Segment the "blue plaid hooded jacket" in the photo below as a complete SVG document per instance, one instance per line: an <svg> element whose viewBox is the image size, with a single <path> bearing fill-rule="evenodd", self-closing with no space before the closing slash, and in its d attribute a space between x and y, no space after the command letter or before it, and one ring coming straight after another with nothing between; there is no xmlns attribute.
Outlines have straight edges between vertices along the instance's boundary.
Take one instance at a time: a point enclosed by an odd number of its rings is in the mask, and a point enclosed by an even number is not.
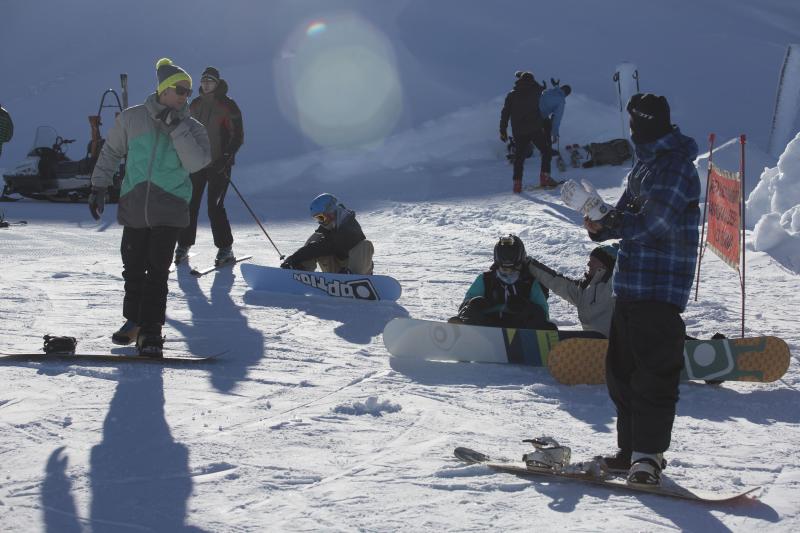
<svg viewBox="0 0 800 533"><path fill-rule="evenodd" d="M615 220L598 233L590 235L594 241L602 241L615 238L622 239L613 276L613 294L619 301L655 301L671 303L684 310L688 301L694 277L698 250L700 212L699 208L700 182L693 162L698 153L698 146L693 139L680 133L675 126L672 132L651 143L636 145L637 161L628 176L626 189L617 203Z"/></svg>

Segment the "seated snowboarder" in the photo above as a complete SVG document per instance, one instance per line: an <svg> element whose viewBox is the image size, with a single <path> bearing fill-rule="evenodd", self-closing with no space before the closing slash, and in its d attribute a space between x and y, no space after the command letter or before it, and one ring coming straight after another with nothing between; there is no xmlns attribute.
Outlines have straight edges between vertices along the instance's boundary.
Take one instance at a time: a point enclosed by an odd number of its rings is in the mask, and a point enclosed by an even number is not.
<svg viewBox="0 0 800 533"><path fill-rule="evenodd" d="M515 234L500 238L494 249L494 262L489 271L479 275L468 290L456 316L451 318L447 322L487 326L532 329L556 329L555 325L549 322L549 310L545 295L539 283L525 267L526 255L524 244Z"/></svg>
<svg viewBox="0 0 800 533"><path fill-rule="evenodd" d="M540 284L576 307L578 312L578 317L584 330L600 332L604 337L608 337L614 305L612 290L611 278L616 261L618 247L614 245L602 245L592 250L583 279L577 280L568 278L530 257L528 267L530 274L538 280Z"/></svg>
<svg viewBox="0 0 800 533"><path fill-rule="evenodd" d="M282 262L280 268L310 271L315 271L318 264L321 272L361 274L371 275L373 271L373 260L374 248L372 243L366 238L355 216L355 212L346 208L333 194L323 193L315 198L310 205L311 216L320 224L317 230L309 237L304 245Z"/></svg>

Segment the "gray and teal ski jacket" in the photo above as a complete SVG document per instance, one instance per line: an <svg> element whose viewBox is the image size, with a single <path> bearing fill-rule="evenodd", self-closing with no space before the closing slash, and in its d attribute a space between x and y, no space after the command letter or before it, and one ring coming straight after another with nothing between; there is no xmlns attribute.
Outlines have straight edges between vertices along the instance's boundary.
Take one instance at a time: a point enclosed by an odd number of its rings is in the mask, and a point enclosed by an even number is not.
<svg viewBox="0 0 800 533"><path fill-rule="evenodd" d="M156 94L151 94L143 104L129 108L122 112L109 132L92 175L92 187L110 187L121 158L127 155L125 176L121 186L117 218L119 223L127 227L138 228L161 226L184 227L189 224L189 204L192 194L192 185L189 175L207 166L212 161L209 139L204 126L190 116L188 105L177 112L182 121L175 127L168 127L156 116L166 108L158 102Z"/></svg>

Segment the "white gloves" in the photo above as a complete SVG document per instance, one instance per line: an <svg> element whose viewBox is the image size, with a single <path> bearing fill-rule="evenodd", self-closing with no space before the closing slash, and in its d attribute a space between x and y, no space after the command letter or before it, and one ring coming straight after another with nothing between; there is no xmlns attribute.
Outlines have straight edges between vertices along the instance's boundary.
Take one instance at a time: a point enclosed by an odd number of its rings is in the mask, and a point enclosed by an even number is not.
<svg viewBox="0 0 800 533"><path fill-rule="evenodd" d="M583 178L580 183L574 180L569 180L562 186L561 193L561 198L565 205L581 213L585 216L594 221L598 221L610 212L614 207L604 202L597 192L592 184Z"/></svg>

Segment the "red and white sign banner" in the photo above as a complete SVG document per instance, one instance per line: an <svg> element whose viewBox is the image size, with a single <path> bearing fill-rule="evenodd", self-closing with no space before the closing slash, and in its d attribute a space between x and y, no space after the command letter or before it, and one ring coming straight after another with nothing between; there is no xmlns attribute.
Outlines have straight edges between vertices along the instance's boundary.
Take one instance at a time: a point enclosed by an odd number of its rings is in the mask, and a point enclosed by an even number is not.
<svg viewBox="0 0 800 533"><path fill-rule="evenodd" d="M707 194L708 220L707 244L710 249L734 269L738 270L740 261L740 243L742 186L741 173L727 171L709 163L709 181Z"/></svg>

